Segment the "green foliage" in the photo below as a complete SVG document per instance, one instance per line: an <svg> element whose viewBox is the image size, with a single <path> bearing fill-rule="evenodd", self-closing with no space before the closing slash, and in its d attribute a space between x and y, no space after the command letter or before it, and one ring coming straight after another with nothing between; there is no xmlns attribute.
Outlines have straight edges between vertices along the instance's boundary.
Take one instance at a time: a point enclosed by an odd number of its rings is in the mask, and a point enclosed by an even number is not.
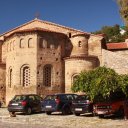
<svg viewBox="0 0 128 128"><path fill-rule="evenodd" d="M119 82L118 83L122 91L126 96L127 98L128 96L128 75L119 75Z"/></svg>
<svg viewBox="0 0 128 128"><path fill-rule="evenodd" d="M123 92L127 97L128 95L128 75L119 75L112 69L104 67L99 67L94 70L87 72L84 71L80 73L80 74L76 80L74 82L72 88L71 88L73 92L80 92L78 91L85 92L91 99L91 100L95 101L100 98L101 99L107 99L113 93L119 91Z"/></svg>
<svg viewBox="0 0 128 128"><path fill-rule="evenodd" d="M127 27L128 27L128 0L117 0L117 2L120 8L120 14L124 21Z"/></svg>
<svg viewBox="0 0 128 128"><path fill-rule="evenodd" d="M126 33L122 35L120 32L121 30L120 31L120 26L119 25L116 25L112 26L104 26L100 29L102 30L100 30L92 33L97 34L105 34L105 37L107 42L124 42L125 40L128 36L128 28L126 27L124 28L126 32Z"/></svg>

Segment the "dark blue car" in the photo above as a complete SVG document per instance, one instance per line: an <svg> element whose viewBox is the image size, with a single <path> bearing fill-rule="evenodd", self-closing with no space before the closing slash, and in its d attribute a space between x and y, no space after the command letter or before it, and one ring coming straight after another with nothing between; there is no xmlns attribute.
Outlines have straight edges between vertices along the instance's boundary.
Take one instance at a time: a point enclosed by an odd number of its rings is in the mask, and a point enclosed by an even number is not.
<svg viewBox="0 0 128 128"><path fill-rule="evenodd" d="M84 95L80 95L76 98L77 99L73 101L72 106L72 110L73 114L76 114L74 115L79 116L81 114L89 113L93 113L93 103L89 100L88 96Z"/></svg>
<svg viewBox="0 0 128 128"><path fill-rule="evenodd" d="M33 112L41 112L42 110L42 98L39 96L35 94L26 94L24 95L15 95L13 99L9 102L8 106L8 110L11 116L14 116L15 114L15 112L22 112L27 114L31 114Z"/></svg>
<svg viewBox="0 0 128 128"><path fill-rule="evenodd" d="M72 101L76 99L77 95L75 94L55 94L53 95L48 95L44 98L42 106L44 111L47 112L45 113L49 115L53 112L62 112L63 116L64 115L71 113L72 111L71 112Z"/></svg>

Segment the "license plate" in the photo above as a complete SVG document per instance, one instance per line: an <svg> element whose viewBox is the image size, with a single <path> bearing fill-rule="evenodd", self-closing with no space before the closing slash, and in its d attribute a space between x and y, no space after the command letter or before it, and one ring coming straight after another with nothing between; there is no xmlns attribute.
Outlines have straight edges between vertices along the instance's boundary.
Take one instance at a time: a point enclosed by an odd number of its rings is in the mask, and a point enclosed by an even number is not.
<svg viewBox="0 0 128 128"><path fill-rule="evenodd" d="M75 111L82 111L82 108L76 108Z"/></svg>
<svg viewBox="0 0 128 128"><path fill-rule="evenodd" d="M18 105L18 103L12 103L12 105Z"/></svg>
<svg viewBox="0 0 128 128"><path fill-rule="evenodd" d="M105 111L99 111L96 113L101 114L105 114L107 112Z"/></svg>
<svg viewBox="0 0 128 128"><path fill-rule="evenodd" d="M52 108L52 106L46 106L46 108Z"/></svg>

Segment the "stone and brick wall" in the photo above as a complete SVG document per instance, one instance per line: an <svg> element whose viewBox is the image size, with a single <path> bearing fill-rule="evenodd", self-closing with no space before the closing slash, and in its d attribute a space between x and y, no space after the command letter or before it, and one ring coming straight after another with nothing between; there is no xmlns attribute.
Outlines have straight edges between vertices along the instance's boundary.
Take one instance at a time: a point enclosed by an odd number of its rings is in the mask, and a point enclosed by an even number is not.
<svg viewBox="0 0 128 128"><path fill-rule="evenodd" d="M4 105L6 101L5 95L6 97L6 65L1 63L0 64L0 103L1 101Z"/></svg>
<svg viewBox="0 0 128 128"><path fill-rule="evenodd" d="M34 93L36 93L36 74L37 70L36 65L37 67L37 60L36 62L37 56L37 34L35 33L26 33L22 34L17 34L12 37L6 39L5 43L4 41L4 46L6 46L6 58L5 56L6 64L6 102L8 103L9 100L16 94ZM22 71L25 66L28 66L30 69L29 80L30 78L30 86L23 87L23 71Z"/></svg>
<svg viewBox="0 0 128 128"><path fill-rule="evenodd" d="M101 49L102 37L96 37L92 35L93 36L90 36L86 34L76 34L72 36L71 41L73 47L71 53L70 57L65 58L65 92L71 92L71 85L72 87L74 77L76 77L82 71L87 71L92 70L99 66L100 66L102 53Z"/></svg>
<svg viewBox="0 0 128 128"><path fill-rule="evenodd" d="M122 74L128 74L128 58L127 60L128 54L127 55L128 51L127 50L123 51L118 51L116 52L110 51L103 49L102 52L102 63L103 61L102 65L106 65L104 66L114 69L117 73Z"/></svg>
<svg viewBox="0 0 128 128"><path fill-rule="evenodd" d="M65 85L64 80L65 82L64 74L65 70L64 66L64 62L63 58L65 55L65 42L67 37L66 36L62 34L52 33L44 32L46 33L40 33L38 36L38 42L37 65L37 71L38 73L37 78L37 82L38 88L37 86L37 91L39 95L44 96L48 94L58 93L60 92L64 92ZM50 87L47 87L44 83L43 79L44 75L43 73L45 65L51 65L52 67L52 77L51 75L52 82Z"/></svg>

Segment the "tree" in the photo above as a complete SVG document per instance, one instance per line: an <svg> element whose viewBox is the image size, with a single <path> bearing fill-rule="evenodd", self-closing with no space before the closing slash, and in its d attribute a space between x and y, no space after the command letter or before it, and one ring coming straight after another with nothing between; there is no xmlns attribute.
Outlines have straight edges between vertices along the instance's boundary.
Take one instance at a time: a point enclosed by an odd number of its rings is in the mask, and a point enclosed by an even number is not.
<svg viewBox="0 0 128 128"><path fill-rule="evenodd" d="M128 27L128 0L117 0L117 2L120 8L120 14L124 21L126 26Z"/></svg>
<svg viewBox="0 0 128 128"><path fill-rule="evenodd" d="M109 42L121 42L125 41L125 40L128 36L128 29L126 27L124 28L126 32L123 34L120 33L121 29L120 31L120 26L116 24L117 25L111 26L104 26L100 29L102 30L100 30L92 33L97 34L105 34L106 41Z"/></svg>
<svg viewBox="0 0 128 128"><path fill-rule="evenodd" d="M122 92L126 94L127 97L128 93L128 90L127 92L128 86L128 76L126 75L119 75L112 69L104 67L99 67L94 70L87 72L84 71L80 73L80 74L76 80L74 82L72 88L71 88L73 92L84 92L92 99L90 100L96 101L100 99L101 100L109 98L114 92Z"/></svg>

